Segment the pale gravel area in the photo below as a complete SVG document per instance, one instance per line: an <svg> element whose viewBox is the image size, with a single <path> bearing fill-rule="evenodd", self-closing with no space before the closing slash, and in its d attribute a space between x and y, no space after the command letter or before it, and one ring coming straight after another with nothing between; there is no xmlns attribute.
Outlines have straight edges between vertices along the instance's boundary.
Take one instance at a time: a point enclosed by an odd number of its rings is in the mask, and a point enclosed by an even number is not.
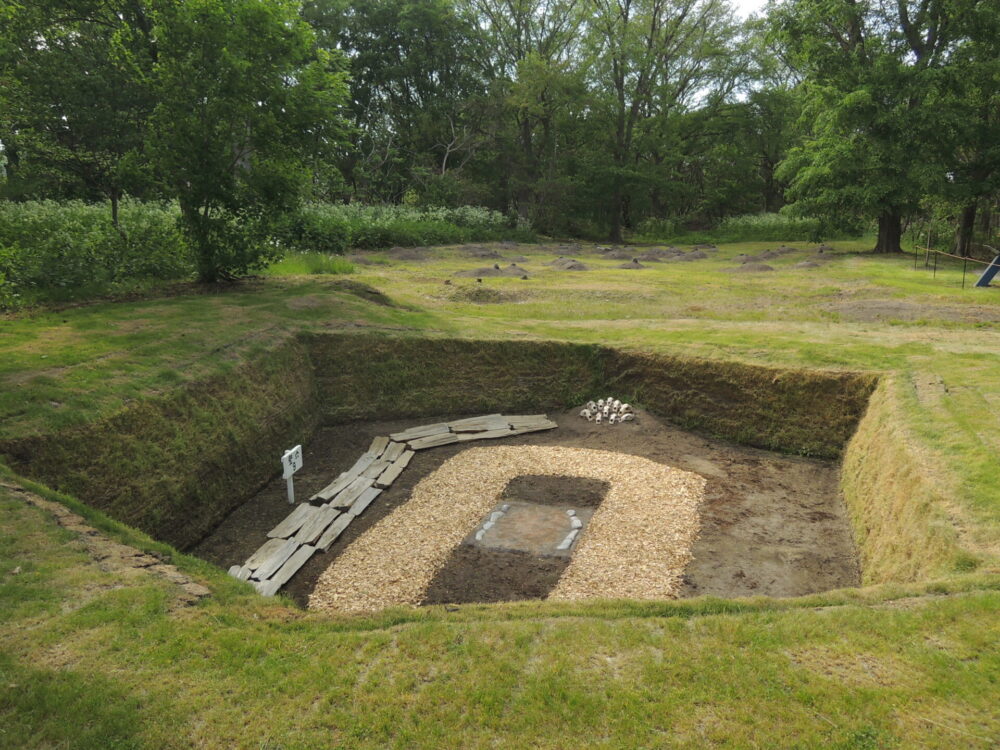
<svg viewBox="0 0 1000 750"><path fill-rule="evenodd" d="M548 598L570 600L593 598L665 599L677 597L699 525L698 509L707 482L700 476L640 457L607 451L564 447L500 446L471 448L451 458L415 486L408 501L389 514L348 547L320 576L308 602L311 609L355 613L373 612L390 606L419 604L436 573L445 565L450 553L495 505L509 481L521 475L575 476L602 480L611 487L575 546L571 562Z"/></svg>

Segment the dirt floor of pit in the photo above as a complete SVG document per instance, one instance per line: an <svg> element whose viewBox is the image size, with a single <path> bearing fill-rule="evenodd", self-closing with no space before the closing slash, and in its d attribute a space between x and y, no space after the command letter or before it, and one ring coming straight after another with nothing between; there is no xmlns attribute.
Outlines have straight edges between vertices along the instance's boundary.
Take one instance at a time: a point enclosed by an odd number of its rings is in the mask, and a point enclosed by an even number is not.
<svg viewBox="0 0 1000 750"><path fill-rule="evenodd" d="M592 424L578 417L575 411L548 415L559 423L559 429L502 440L503 444L560 445L622 452L643 457L701 475L709 481L701 511L701 533L692 550L694 558L686 570L682 596L711 595L725 597L764 595L785 597L859 585L860 573L846 511L838 490L837 466L835 462L793 457L705 438L679 429L646 413L640 413L636 422L613 426ZM232 513L191 552L224 568L242 562L266 540L266 533L289 513L284 482L279 476ZM440 420L428 419L357 423L319 429L305 448L304 468L296 475L296 493L306 499L354 463L373 437ZM446 445L418 452L402 476L365 511L325 554L317 553L282 590L304 604L319 575L345 547L407 499L415 483L469 445Z"/></svg>

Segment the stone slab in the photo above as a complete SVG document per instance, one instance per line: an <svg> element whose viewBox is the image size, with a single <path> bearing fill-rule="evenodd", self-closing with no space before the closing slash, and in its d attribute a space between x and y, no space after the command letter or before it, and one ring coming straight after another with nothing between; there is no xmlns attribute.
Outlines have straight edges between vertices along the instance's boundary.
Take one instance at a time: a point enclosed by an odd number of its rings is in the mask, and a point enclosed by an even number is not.
<svg viewBox="0 0 1000 750"><path fill-rule="evenodd" d="M379 436L374 438L366 453L373 455L377 458L381 456L390 442L389 438L385 436Z"/></svg>
<svg viewBox="0 0 1000 750"><path fill-rule="evenodd" d="M285 584L308 560L316 551L316 547L308 545L303 545L296 551L274 575L267 582L279 588Z"/></svg>
<svg viewBox="0 0 1000 750"><path fill-rule="evenodd" d="M412 428L398 433L394 433L390 435L391 440L399 442L407 442L411 440L436 434L449 432L450 431L447 423L436 423Z"/></svg>
<svg viewBox="0 0 1000 750"><path fill-rule="evenodd" d="M506 426L504 428L472 433L462 433L458 435L459 442L464 442L476 440L501 438L513 436L519 433L517 433Z"/></svg>
<svg viewBox="0 0 1000 750"><path fill-rule="evenodd" d="M337 508L347 508L354 502L361 493L372 486L373 480L366 477L359 477L329 502L331 506Z"/></svg>
<svg viewBox="0 0 1000 750"><path fill-rule="evenodd" d="M244 564L245 567L255 570L259 567L281 547L284 542L283 538L277 537L269 539L248 558Z"/></svg>
<svg viewBox="0 0 1000 750"><path fill-rule="evenodd" d="M389 446L386 449L382 456L386 460L393 462L401 456L406 449L406 444L402 442L390 442Z"/></svg>
<svg viewBox="0 0 1000 750"><path fill-rule="evenodd" d="M383 488L389 487L399 476L409 463L415 452L407 450L395 462L385 469L381 475L375 481L375 486Z"/></svg>

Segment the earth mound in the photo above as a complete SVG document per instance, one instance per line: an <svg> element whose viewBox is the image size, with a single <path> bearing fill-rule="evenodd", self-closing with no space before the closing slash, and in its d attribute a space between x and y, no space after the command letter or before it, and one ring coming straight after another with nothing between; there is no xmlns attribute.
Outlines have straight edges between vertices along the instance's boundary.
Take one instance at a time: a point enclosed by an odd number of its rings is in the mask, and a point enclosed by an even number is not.
<svg viewBox="0 0 1000 750"><path fill-rule="evenodd" d="M560 257L560 258L545 264L550 266L556 270L565 271L585 271L589 270L587 266L581 262L571 258Z"/></svg>
<svg viewBox="0 0 1000 750"><path fill-rule="evenodd" d="M502 268L499 264L495 264L491 267L482 267L475 269L460 271L453 274L457 277L473 278L500 277L527 278L526 270L515 263L512 263L508 266Z"/></svg>
<svg viewBox="0 0 1000 750"><path fill-rule="evenodd" d="M629 262L618 265L617 268L629 270L639 270L648 268L639 262L638 258L631 258L633 259Z"/></svg>
<svg viewBox="0 0 1000 750"><path fill-rule="evenodd" d="M725 269L727 272L740 273L770 272L775 270L774 268L766 264L757 262L747 262L739 266L733 268Z"/></svg>

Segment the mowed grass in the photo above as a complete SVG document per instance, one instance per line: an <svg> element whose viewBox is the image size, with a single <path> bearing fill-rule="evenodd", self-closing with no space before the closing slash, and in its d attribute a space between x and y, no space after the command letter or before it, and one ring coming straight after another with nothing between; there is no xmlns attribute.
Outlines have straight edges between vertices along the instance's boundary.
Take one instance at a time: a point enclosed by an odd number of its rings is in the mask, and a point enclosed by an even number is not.
<svg viewBox="0 0 1000 750"><path fill-rule="evenodd" d="M229 367L297 330L374 329L400 335L559 339L778 365L874 370L887 374L905 426L948 503L948 521L978 554L978 566L942 581L779 600L504 605L388 612L369 619L333 619L303 612L280 600L261 600L221 572L173 552L174 562L212 587L214 596L196 607L176 607L172 585L153 577L141 586L103 570L52 520L0 486L0 747L804 747L994 747L1000 744L1000 582L996 566L1000 532L1000 289L960 289L961 266L913 271L913 257L882 258L859 253L864 243L835 243L836 258L816 268L793 268L809 251L767 261L774 273L730 273L737 255L775 247L777 242L726 245L706 260L625 271L592 251L550 246L494 247L507 256L521 255L530 279L454 278L455 271L510 262L468 258L461 248L431 249L429 260L357 265L349 279L383 291L396 305L376 305L351 288L302 268L215 294L194 294L40 312L0 321L0 435L44 433L112 412L132 400ZM593 270L561 273L543 264L560 255L578 257ZM155 543L90 512L107 531L142 547Z"/></svg>

